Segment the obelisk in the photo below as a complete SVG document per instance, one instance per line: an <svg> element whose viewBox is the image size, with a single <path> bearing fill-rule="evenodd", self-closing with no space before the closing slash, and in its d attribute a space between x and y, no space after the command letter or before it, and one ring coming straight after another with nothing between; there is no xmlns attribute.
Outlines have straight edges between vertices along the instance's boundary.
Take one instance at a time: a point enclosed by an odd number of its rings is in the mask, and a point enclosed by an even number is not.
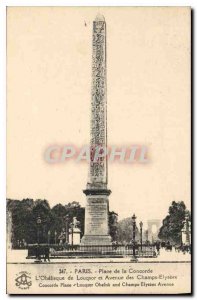
<svg viewBox="0 0 197 300"><path fill-rule="evenodd" d="M91 104L91 128L90 133L91 137L90 139L91 157L89 169L89 177L86 189L83 191L87 198L85 213L85 233L82 239L81 243L85 245L111 245L111 238L109 234L108 216L109 208L109 204L108 197L111 192L107 187L108 176L107 171L107 156L99 157L101 158L95 160L95 154L96 150L101 149L100 156L102 156L102 150L107 149L107 96L106 89L107 91L106 78L106 23L104 18L102 15L98 15L93 23L92 62L92 81Z"/></svg>

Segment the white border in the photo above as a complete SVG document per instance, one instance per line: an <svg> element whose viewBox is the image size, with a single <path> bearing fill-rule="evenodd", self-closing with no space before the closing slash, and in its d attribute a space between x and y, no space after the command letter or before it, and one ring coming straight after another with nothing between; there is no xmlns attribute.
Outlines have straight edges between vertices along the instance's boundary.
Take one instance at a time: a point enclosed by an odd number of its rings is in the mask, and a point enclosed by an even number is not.
<svg viewBox="0 0 197 300"><path fill-rule="evenodd" d="M195 7L195 1L193 0L158 0L124 0L93 0L95 1L89 0L2 0L3 4L0 6L191 6Z"/></svg>
<svg viewBox="0 0 197 300"><path fill-rule="evenodd" d="M1 0L0 3L0 210L1 214L0 221L1 224L0 229L1 248L0 249L0 293L1 299L7 299L6 290L5 288L6 284L6 249L5 245L6 237L6 209L5 205L6 191L6 6L192 6L195 15L195 10L197 5L197 1L191 0L151 0L153 1L145 0L93 0L22 0ZM193 28L194 34L193 49L196 49L196 35L195 28ZM195 114L196 116L197 109L195 103L195 94L193 94L193 106L195 109ZM196 141L197 136L196 123L195 125L194 132ZM196 78L194 78L193 85L196 86ZM195 203L194 194L193 196L193 209ZM193 67L195 71L196 64L195 61L193 61L194 66ZM132 296L132 298L140 299L141 297ZM193 285L195 292L196 279ZM24 299L24 297L20 296L16 299ZM194 186L197 181L195 177ZM168 297L168 299L172 299L175 297ZM196 142L195 141L194 149L196 148ZM110 297L104 296L103 299ZM197 165L195 160L195 169ZM53 296L52 298L57 298L57 296ZM71 298L70 296L66 296L66 298ZM119 296L119 298L124 298L123 296ZM13 156L14 154L14 148L13 150ZM194 223L193 225L193 231L194 229ZM41 299L41 296L37 297Z"/></svg>

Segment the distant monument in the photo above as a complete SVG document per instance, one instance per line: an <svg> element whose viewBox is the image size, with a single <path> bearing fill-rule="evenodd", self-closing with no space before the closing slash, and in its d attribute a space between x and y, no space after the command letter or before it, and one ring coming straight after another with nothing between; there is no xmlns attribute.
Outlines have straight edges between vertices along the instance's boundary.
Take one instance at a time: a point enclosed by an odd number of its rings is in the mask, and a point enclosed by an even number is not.
<svg viewBox="0 0 197 300"><path fill-rule="evenodd" d="M183 223L184 226L183 227L181 231L181 239L182 245L191 245L191 221L189 221L189 217L186 213L185 219Z"/></svg>
<svg viewBox="0 0 197 300"><path fill-rule="evenodd" d="M148 239L153 242L157 240L158 238L159 230L161 225L161 221L158 219L151 219L153 220L149 220L147 221L148 225ZM156 230L153 230L154 229Z"/></svg>
<svg viewBox="0 0 197 300"><path fill-rule="evenodd" d="M108 176L107 175L107 157L101 157L95 161L92 159L92 155L98 146L104 149L107 147L107 102L106 87L107 89L106 80L106 23L104 18L102 15L98 15L93 23L93 42L92 65L92 84L91 107L91 138L90 140L91 156L89 172L89 178L86 189L83 191L87 197L87 202L85 212L85 233L82 239L81 243L85 245L111 245L111 238L109 234L108 219L109 204L108 197L111 192L107 187Z"/></svg>

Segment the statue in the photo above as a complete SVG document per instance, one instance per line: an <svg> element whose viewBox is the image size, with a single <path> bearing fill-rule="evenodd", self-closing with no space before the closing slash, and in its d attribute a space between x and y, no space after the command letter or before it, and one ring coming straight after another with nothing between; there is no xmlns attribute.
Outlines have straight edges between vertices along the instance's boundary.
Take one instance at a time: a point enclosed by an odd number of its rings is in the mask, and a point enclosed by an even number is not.
<svg viewBox="0 0 197 300"><path fill-rule="evenodd" d="M74 218L73 216L73 223L72 221L73 227L74 228L78 228L78 227L80 223L75 216Z"/></svg>
<svg viewBox="0 0 197 300"><path fill-rule="evenodd" d="M74 218L73 216L73 220L71 224L70 223L69 236L69 244L73 246L74 245L79 245L80 243L81 231L78 227L80 223L75 216Z"/></svg>

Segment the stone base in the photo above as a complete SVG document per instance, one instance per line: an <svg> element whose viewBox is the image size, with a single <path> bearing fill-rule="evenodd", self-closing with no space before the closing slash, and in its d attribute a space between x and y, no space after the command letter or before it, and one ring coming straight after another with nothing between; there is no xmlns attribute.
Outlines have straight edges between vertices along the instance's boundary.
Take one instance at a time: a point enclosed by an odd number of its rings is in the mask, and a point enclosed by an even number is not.
<svg viewBox="0 0 197 300"><path fill-rule="evenodd" d="M109 235L84 235L81 240L81 245L110 245L112 244L111 240L111 236Z"/></svg>

